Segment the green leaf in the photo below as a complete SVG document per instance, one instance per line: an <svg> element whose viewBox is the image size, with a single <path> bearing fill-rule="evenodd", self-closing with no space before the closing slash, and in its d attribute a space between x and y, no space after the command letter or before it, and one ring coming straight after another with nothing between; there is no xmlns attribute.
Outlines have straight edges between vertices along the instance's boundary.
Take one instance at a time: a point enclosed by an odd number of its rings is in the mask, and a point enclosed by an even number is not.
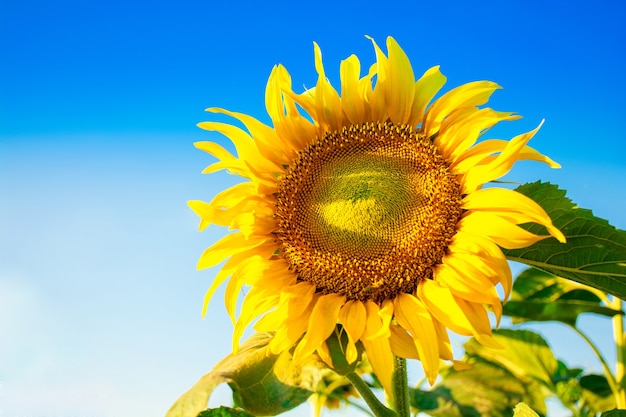
<svg viewBox="0 0 626 417"><path fill-rule="evenodd" d="M488 348L471 339L464 345L468 362L473 368L460 371L450 368L442 372L443 379L431 391L411 390L411 405L417 409L433 416L452 417L503 416L510 417L516 404L522 401L541 414L546 414L545 398L554 392L553 375L567 376L580 373L580 370L568 370L564 364L558 362L544 339L537 334L527 330L516 330L503 329L493 332L493 338L504 348L500 349Z"/></svg>
<svg viewBox="0 0 626 417"><path fill-rule="evenodd" d="M559 321L574 326L580 313L592 313L610 316L617 314L623 314L621 310L615 310L601 305L601 297L605 298L603 293L595 289L533 268L524 271L515 279L510 300L504 306L503 313L514 318L514 323L530 320L535 321Z"/></svg>
<svg viewBox="0 0 626 417"><path fill-rule="evenodd" d="M227 407L222 406L222 407L212 409L208 409L201 412L196 417L255 417L243 411Z"/></svg>
<svg viewBox="0 0 626 417"><path fill-rule="evenodd" d="M602 413L600 417L626 417L626 410L619 409L616 409Z"/></svg>
<svg viewBox="0 0 626 417"><path fill-rule="evenodd" d="M582 374L583 370L580 368L569 368L565 363L560 360L557 360L558 366L556 372L553 374L552 379L554 381L563 381L573 379L575 379Z"/></svg>
<svg viewBox="0 0 626 417"><path fill-rule="evenodd" d="M205 375L185 393L180 397L176 401L167 412L166 417L195 417L198 413L206 408L212 391L221 383L223 382L223 378L219 375L211 372Z"/></svg>
<svg viewBox="0 0 626 417"><path fill-rule="evenodd" d="M449 368L442 372L443 380L430 391L424 391L417 389L410 389L410 397L411 405L420 411L436 417L510 417L513 412L515 405L521 401L528 401L545 409L542 398L537 398L531 390L532 385L526 384L518 379L505 369L493 363L482 361L473 361L470 369L459 371Z"/></svg>
<svg viewBox="0 0 626 417"><path fill-rule="evenodd" d="M580 377L580 384L582 388L590 391L597 395L604 397L611 396L612 392L611 388L605 376L601 375L590 374Z"/></svg>
<svg viewBox="0 0 626 417"><path fill-rule="evenodd" d="M501 329L493 332L493 338L504 348L494 349L485 347L472 338L464 345L467 355L475 356L499 365L503 367L525 383L536 382L553 391L552 377L558 369L558 363L552 351L544 339L539 335L528 330L521 330Z"/></svg>
<svg viewBox="0 0 626 417"><path fill-rule="evenodd" d="M529 247L521 249L503 250L508 259L526 264L548 272L601 290L615 295L621 298L626 298L626 231L616 229L605 220L594 216L590 210L579 208L565 195L565 191L549 183L536 182L519 186L516 190L537 202L550 216L554 225L560 229L567 238L567 243L562 244L553 238L545 239ZM548 234L543 226L536 224L529 224L524 227L534 233L545 235Z"/></svg>
<svg viewBox="0 0 626 417"><path fill-rule="evenodd" d="M582 396L586 404L594 413L603 412L614 408L616 404L612 391L605 376L591 374L593 375L586 375L581 377L579 382L582 389Z"/></svg>
<svg viewBox="0 0 626 417"><path fill-rule="evenodd" d="M315 371L322 365L318 362L311 363L305 368L293 364L291 352L285 351L279 355L270 355L265 350L255 352L254 356L244 363L223 372L228 379L228 383L232 390L235 404L256 415L271 416L287 411L305 402L314 393L315 377Z"/></svg>
<svg viewBox="0 0 626 417"><path fill-rule="evenodd" d="M231 354L216 364L212 371L204 376L188 391L177 400L167 413L165 417L194 417L206 407L212 391L222 382L227 382L233 391L233 395L236 405L255 415L275 415L291 409L304 402L312 394L319 368L323 366L319 361L312 360L297 366L293 364L291 352L286 351L278 355L268 354L267 347L272 335L265 333L256 333L242 344L237 354Z"/></svg>

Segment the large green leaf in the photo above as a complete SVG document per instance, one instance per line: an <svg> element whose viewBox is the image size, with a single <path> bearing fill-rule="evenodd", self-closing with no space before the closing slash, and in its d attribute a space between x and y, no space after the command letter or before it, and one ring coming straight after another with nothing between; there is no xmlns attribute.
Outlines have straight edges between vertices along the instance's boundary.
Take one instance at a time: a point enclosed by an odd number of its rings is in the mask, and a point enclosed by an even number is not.
<svg viewBox="0 0 626 417"><path fill-rule="evenodd" d="M604 294L598 290L548 273L534 268L530 268L522 272L515 280L510 300L504 305L503 314L513 317L515 323L528 320L535 321L559 321L574 326L580 313L592 313L610 316L617 314L623 314L620 310L616 310L603 306L600 298L606 298Z"/></svg>
<svg viewBox="0 0 626 417"><path fill-rule="evenodd" d="M549 389L553 390L552 376L558 371L558 363L546 341L538 334L528 330L521 330L501 329L493 332L493 338L504 348L494 349L485 347L472 338L464 345L467 355L475 356L499 365L503 367L525 383L536 382Z"/></svg>
<svg viewBox="0 0 626 417"><path fill-rule="evenodd" d="M526 401L544 410L543 398L536 396L535 385L525 383L517 378L505 369L493 363L480 360L472 360L472 368L461 371L455 371L452 367L442 372L443 381L430 391L424 391L417 389L410 389L410 397L411 405L420 411L436 417L511 417L515 406L521 401Z"/></svg>
<svg viewBox="0 0 626 417"><path fill-rule="evenodd" d="M538 334L525 330L516 330L502 329L494 332L493 337L504 348L500 349L486 348L472 338L464 345L470 369L459 371L449 368L442 372L443 379L431 391L411 390L411 405L417 409L433 416L452 417L475 417L479 416L510 417L516 404L522 401L541 414L546 414L545 398L555 389L551 378L561 369L562 375L569 375L570 371L559 365L548 345Z"/></svg>
<svg viewBox="0 0 626 417"><path fill-rule="evenodd" d="M253 414L267 416L282 413L306 401L312 393L319 364L310 362L296 366L292 361L291 353L287 350L279 355L268 354L267 346L272 336L266 333L257 333L242 344L237 354L231 354L216 364L212 371L205 375L188 391L177 400L167 413L165 417L195 417L206 408L212 391L222 382L227 382L233 391L233 396L238 406Z"/></svg>
<svg viewBox="0 0 626 417"><path fill-rule="evenodd" d="M511 260L523 263L565 278L582 283L626 299L626 231L616 229L605 220L594 216L590 210L580 208L565 196L565 191L550 183L535 182L520 186L516 190L537 202L550 216L555 226L559 228L567 238L567 243L562 244L553 238L545 239L527 248L510 250L504 250L506 257ZM545 228L537 224L530 224L525 227L534 233L547 235Z"/></svg>

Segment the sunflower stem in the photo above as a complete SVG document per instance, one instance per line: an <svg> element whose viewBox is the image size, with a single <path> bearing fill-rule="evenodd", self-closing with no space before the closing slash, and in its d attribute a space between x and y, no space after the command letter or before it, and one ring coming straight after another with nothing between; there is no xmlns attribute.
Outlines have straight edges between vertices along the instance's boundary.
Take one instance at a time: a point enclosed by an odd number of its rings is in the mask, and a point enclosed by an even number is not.
<svg viewBox="0 0 626 417"><path fill-rule="evenodd" d="M617 404L619 401L619 388L616 380L607 362L596 345L593 342L587 335L574 325L568 325L580 336L581 336L593 351L600 362L604 370L606 378L611 390L615 397Z"/></svg>
<svg viewBox="0 0 626 417"><path fill-rule="evenodd" d="M367 384L363 381L359 375L354 372L346 374L346 377L353 385L370 408L373 414L377 417L399 417L397 413L385 406L375 395Z"/></svg>
<svg viewBox="0 0 626 417"><path fill-rule="evenodd" d="M612 317L614 339L616 347L616 369L615 378L617 391L615 394L616 404L616 408L621 409L626 409L626 336L624 332L623 314L617 314ZM609 305L613 309L622 311L622 300L614 296Z"/></svg>
<svg viewBox="0 0 626 417"><path fill-rule="evenodd" d="M409 391L408 386L408 382L406 360L405 358L394 356L394 370L392 376L393 400L395 410L399 417L410 417Z"/></svg>

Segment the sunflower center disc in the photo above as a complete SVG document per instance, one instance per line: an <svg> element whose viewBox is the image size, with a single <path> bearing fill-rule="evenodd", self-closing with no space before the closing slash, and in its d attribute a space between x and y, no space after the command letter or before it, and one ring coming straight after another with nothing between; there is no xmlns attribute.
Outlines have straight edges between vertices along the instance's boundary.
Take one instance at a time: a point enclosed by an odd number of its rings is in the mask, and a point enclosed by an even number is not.
<svg viewBox="0 0 626 417"><path fill-rule="evenodd" d="M278 222L277 236L281 246L281 254L298 274L299 278L314 283L320 292L344 294L350 299L382 301L403 292L413 293L419 281L432 277L432 267L442 260L461 214L461 200L460 187L443 159L429 140L422 138L411 126L396 126L390 123L353 125L326 135L303 151L278 184L276 218Z"/></svg>

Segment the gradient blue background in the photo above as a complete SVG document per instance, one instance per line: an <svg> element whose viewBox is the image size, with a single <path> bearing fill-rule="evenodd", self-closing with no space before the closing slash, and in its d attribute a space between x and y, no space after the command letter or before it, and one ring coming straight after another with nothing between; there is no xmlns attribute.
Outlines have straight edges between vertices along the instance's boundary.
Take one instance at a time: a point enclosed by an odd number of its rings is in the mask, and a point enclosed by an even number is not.
<svg viewBox="0 0 626 417"><path fill-rule="evenodd" d="M339 61L356 52L365 67L375 61L368 34L384 45L387 34L396 37L411 59L417 74L437 64L448 77L447 89L468 81L490 79L504 86L489 104L499 110L518 111L525 119L496 128L494 134L505 139L531 129L545 117L546 123L530 144L563 164L562 170L552 170L535 163L521 163L507 178L521 182L543 179L560 184L576 202L625 229L626 131L626 3L619 1L397 2L285 2L263 3L195 1L168 2L0 0L0 417L162 416L175 399L230 350L231 325L218 293L205 321L200 318L202 299L216 270L195 272L195 264L202 250L226 231L216 228L197 234L197 218L186 206L187 199L208 199L234 180L224 175L200 176L211 157L193 148L192 142L219 138L194 126L211 117L202 110L212 105L245 112L269 122L264 109L264 87L272 66L282 62L291 72L295 87L315 84L312 41L320 43L329 77L337 85ZM534 327L546 335L560 358L591 371L602 370L589 349L564 327L548 324ZM609 320L586 318L580 322L613 361ZM223 386L212 399L212 405L229 402L229 390ZM412 382L422 377L416 367Z"/></svg>

